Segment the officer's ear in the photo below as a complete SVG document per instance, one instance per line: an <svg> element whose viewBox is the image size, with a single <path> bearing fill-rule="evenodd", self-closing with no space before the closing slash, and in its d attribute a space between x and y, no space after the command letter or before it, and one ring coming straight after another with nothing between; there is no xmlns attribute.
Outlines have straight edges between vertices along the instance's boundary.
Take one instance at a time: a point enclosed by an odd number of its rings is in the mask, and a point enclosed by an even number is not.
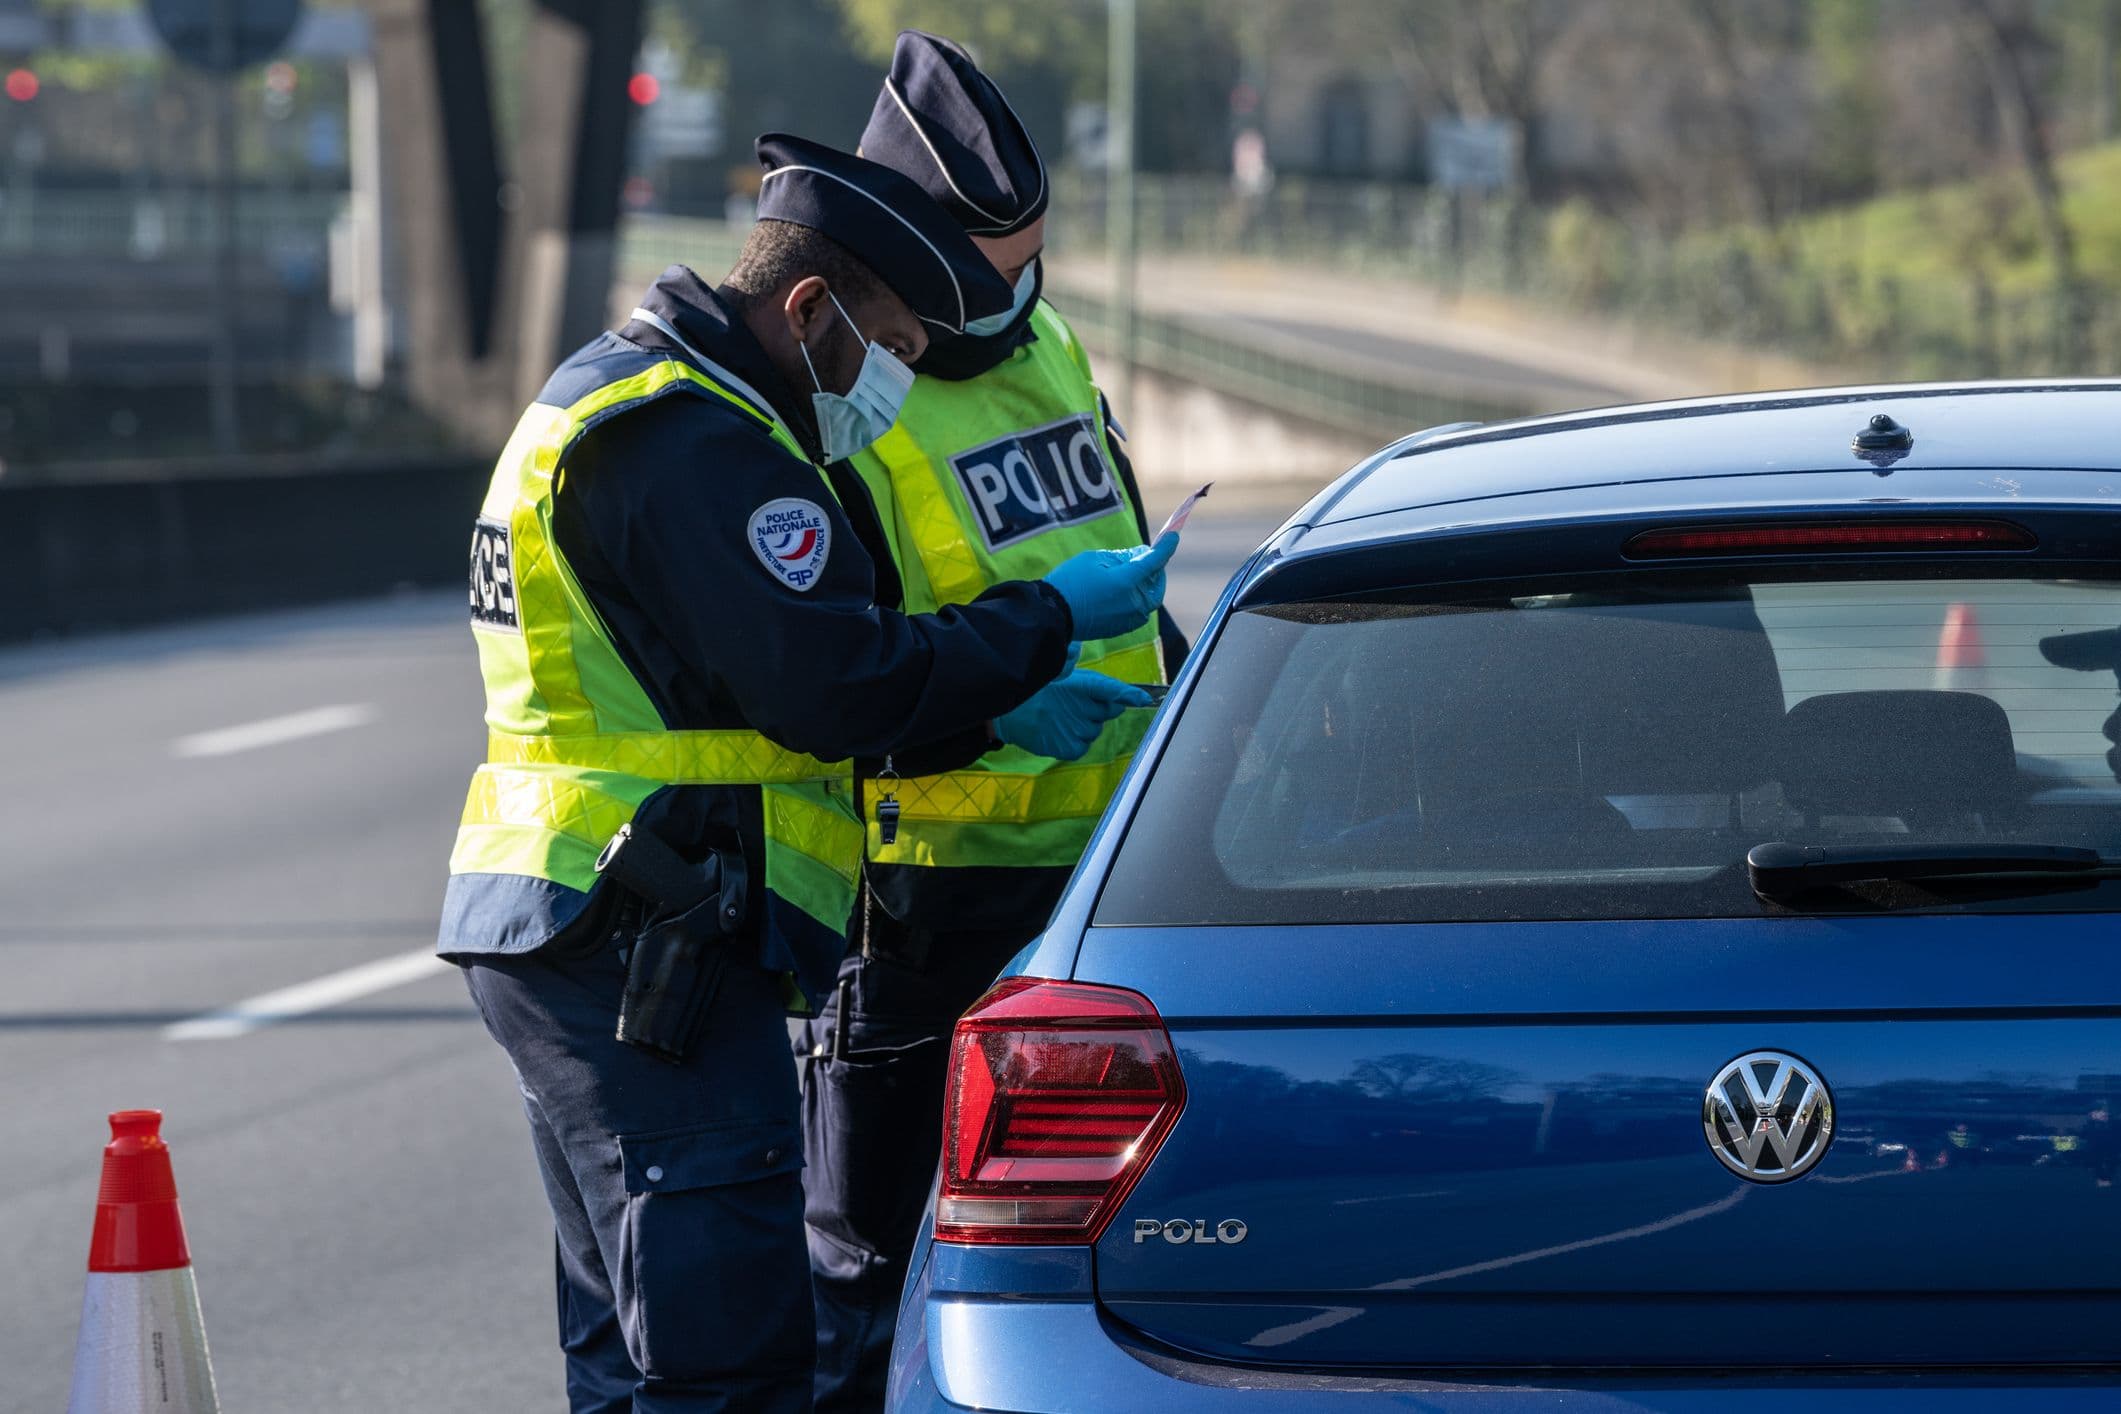
<svg viewBox="0 0 2121 1414"><path fill-rule="evenodd" d="M811 275L802 278L790 286L784 298L783 314L790 337L798 344L807 344L818 325L831 310L828 282L821 276Z"/></svg>

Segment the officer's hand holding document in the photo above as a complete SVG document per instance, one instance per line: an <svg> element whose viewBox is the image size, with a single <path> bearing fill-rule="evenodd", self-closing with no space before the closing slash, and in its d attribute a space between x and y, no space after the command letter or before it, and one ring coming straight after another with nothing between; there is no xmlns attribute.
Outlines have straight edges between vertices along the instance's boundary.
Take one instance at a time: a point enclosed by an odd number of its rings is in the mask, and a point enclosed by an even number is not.
<svg viewBox="0 0 2121 1414"><path fill-rule="evenodd" d="M1184 498L1159 529L1152 544L1159 549L1169 543L1171 553L1175 553L1179 536L1197 504L1208 495L1213 485L1212 480ZM1153 706L1161 702L1169 692L1169 683L1158 682L1129 684L1144 694L1146 700L1128 705ZM1158 598L1160 603L1161 590L1159 586Z"/></svg>
<svg viewBox="0 0 2121 1414"><path fill-rule="evenodd" d="M1128 708L1150 706L1150 695L1137 685L1125 683L1095 671L1076 669L1048 684L1021 706L995 721L996 734L1005 742L1039 755L1061 760L1076 760L1086 753L1102 731L1104 725Z"/></svg>
<svg viewBox="0 0 2121 1414"><path fill-rule="evenodd" d="M1162 604L1166 587L1165 567L1177 551L1182 530L1195 505L1208 494L1213 482L1190 494L1168 518L1151 544L1126 550L1102 549L1085 551L1056 566L1045 578L1071 606L1077 640L1106 638L1133 630L1149 620ZM1086 750L1103 723L1127 708L1152 706L1164 696L1164 684L1127 684L1095 673L1071 670L996 725L1003 739L1042 755L1074 760Z"/></svg>
<svg viewBox="0 0 2121 1414"><path fill-rule="evenodd" d="M1147 622L1162 603L1165 590L1164 568L1179 546L1176 532L1160 536L1154 544L1127 550L1097 549L1083 551L1058 565L1045 576L1046 582L1059 592L1072 612L1076 640L1096 640L1129 632Z"/></svg>

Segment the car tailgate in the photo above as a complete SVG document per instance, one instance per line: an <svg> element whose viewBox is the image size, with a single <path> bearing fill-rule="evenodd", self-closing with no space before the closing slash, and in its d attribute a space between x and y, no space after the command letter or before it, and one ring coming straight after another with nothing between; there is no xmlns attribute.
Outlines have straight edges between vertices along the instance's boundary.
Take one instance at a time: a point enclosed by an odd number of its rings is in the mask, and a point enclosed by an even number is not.
<svg viewBox="0 0 2121 1414"><path fill-rule="evenodd" d="M1301 1366L1812 1366L2090 1364L2121 1362L2121 1206L2109 1105L2121 1096L2121 954L2110 915L1462 924L1317 928L1091 929L1078 956L1077 979L1135 988L1154 1001L1181 1053L1186 1109L1095 1251L1098 1296L1113 1316L1160 1342L1212 1358ZM1718 1162L1704 1127L1704 1093L1727 1063L1756 1051L1785 1053L1813 1067L1833 1099L1834 1134L1817 1166L1785 1183L1750 1182Z"/></svg>

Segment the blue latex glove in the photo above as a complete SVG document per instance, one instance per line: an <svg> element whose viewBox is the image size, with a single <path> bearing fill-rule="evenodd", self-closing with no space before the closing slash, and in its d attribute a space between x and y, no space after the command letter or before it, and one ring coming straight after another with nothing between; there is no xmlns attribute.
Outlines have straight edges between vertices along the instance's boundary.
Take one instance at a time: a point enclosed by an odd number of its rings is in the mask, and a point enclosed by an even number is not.
<svg viewBox="0 0 2121 1414"><path fill-rule="evenodd" d="M1055 567L1045 578L1067 601L1074 619L1074 637L1083 640L1103 639L1131 631L1147 621L1161 604L1165 593L1165 566L1178 549L1179 537L1175 532L1162 535L1153 546L1141 546L1128 550L1100 549L1081 552Z"/></svg>
<svg viewBox="0 0 2121 1414"><path fill-rule="evenodd" d="M1151 696L1139 687L1090 670L1077 670L1053 681L1019 707L997 719L994 727L1001 740L1038 755L1063 760L1077 760L1090 748L1106 723L1128 708L1152 706Z"/></svg>

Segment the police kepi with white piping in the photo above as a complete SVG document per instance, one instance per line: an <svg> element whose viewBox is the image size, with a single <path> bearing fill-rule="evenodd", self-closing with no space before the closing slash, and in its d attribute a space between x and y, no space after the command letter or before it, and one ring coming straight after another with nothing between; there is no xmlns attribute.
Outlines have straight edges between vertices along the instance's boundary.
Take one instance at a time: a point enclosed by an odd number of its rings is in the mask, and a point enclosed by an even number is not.
<svg viewBox="0 0 2121 1414"><path fill-rule="evenodd" d="M890 287L936 335L962 334L967 322L1007 311L1014 297L1010 286L983 261L963 258L964 234L908 177L881 165L792 135L775 133L758 137L755 150L763 169L757 209L758 219L783 221L815 229L846 248L872 270L890 272Z"/></svg>

